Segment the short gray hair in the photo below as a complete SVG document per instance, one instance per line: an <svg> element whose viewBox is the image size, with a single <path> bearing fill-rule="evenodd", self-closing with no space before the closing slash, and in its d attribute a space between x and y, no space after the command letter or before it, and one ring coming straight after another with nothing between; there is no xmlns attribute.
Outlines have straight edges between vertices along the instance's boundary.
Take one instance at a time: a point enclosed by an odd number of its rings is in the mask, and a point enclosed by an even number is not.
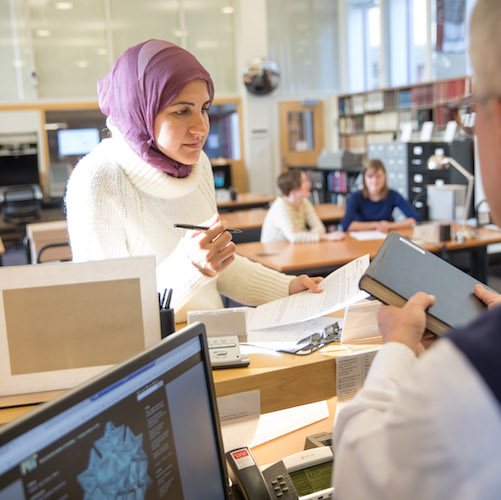
<svg viewBox="0 0 501 500"><path fill-rule="evenodd" d="M481 94L492 93L496 93L501 95L501 0L477 0L471 17L470 28L470 54L475 76L475 87L477 92Z"/></svg>

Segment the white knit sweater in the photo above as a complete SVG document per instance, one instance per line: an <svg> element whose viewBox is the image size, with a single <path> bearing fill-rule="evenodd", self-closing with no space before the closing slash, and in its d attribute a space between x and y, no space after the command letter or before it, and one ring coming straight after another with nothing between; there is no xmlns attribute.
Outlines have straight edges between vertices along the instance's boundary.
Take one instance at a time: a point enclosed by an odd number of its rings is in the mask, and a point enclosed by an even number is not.
<svg viewBox="0 0 501 500"><path fill-rule="evenodd" d="M186 310L212 310L222 307L220 293L246 305L257 305L286 296L292 276L282 274L237 256L236 260L215 278L205 276L194 267L184 251L182 241L185 231L173 228L174 223L199 224L213 216L216 211L214 184L210 162L203 152L188 177L180 179L174 178L147 164L134 153L116 130L113 129L113 139L106 139L77 164L67 186L66 203L69 235L74 261L98 260L126 256L155 255L157 264L156 273L158 291L173 287L172 302L175 308L176 322L186 321Z"/></svg>
<svg viewBox="0 0 501 500"><path fill-rule="evenodd" d="M320 240L320 235L326 232L325 226L317 215L311 202L307 199L303 199L297 210L283 197L279 197L273 203L267 213L264 221L261 233L261 240L263 243L281 240L287 240L292 243L297 243L316 242Z"/></svg>

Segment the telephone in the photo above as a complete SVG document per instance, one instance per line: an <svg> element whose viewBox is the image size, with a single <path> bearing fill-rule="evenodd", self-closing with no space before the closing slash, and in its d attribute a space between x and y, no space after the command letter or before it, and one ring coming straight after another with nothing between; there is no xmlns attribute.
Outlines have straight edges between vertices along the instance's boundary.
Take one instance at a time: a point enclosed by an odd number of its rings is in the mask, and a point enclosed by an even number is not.
<svg viewBox="0 0 501 500"><path fill-rule="evenodd" d="M325 446L303 451L290 456L268 467L261 472L256 463L249 449L245 447L230 451L226 455L230 468L230 476L244 500L290 500L294 499L305 500L326 500L330 498L333 491L331 484L333 461L332 448Z"/></svg>
<svg viewBox="0 0 501 500"><path fill-rule="evenodd" d="M242 367L249 366L250 360L248 356L241 354L239 340L238 336L234 335L217 336L211 336L207 337L211 365L213 369L219 368Z"/></svg>

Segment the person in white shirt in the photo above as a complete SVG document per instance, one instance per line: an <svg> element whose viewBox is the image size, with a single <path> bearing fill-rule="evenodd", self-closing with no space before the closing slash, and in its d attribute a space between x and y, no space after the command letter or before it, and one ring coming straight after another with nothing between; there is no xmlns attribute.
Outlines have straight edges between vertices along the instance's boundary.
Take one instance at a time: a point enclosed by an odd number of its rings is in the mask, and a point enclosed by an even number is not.
<svg viewBox="0 0 501 500"><path fill-rule="evenodd" d="M422 342L425 326L425 311L436 301L449 299L419 292L401 308L385 306L379 311L378 322L385 343L376 356L363 387L351 403L338 413L333 433L335 463L333 479L336 499L370 500L418 500L499 500L501 493L501 296L476 285L474 292L490 309L471 324L449 332L425 351ZM476 127L483 184L494 222L501 224L501 65L501 2L497 0L477 0L471 19L471 39L470 52L476 80Z"/></svg>
<svg viewBox="0 0 501 500"><path fill-rule="evenodd" d="M98 82L98 99L112 137L104 140L76 166L67 185L66 203L69 235L74 261L80 261L144 255L155 255L157 262L156 274L158 290L173 288L172 302L178 322L186 321L186 310L212 310L222 307L221 294L247 305L257 305L308 289L318 293L322 290L317 286L321 278L287 276L237 256L226 225L217 214L214 182L210 162L202 150L209 132L208 110L214 97L214 89L211 77L192 54L174 44L160 40L150 40L129 49L119 58L111 71ZM174 228L173 223L208 225L207 231L187 231Z"/></svg>
<svg viewBox="0 0 501 500"><path fill-rule="evenodd" d="M324 225L316 213L313 206L309 200L311 185L310 181L305 173L298 170L291 170L281 174L277 179L277 183L282 195L273 202L266 215L261 232L261 242L265 243L274 241L287 240L291 243L304 243L330 240L331 241L339 240L344 238L344 233L337 231L327 233Z"/></svg>

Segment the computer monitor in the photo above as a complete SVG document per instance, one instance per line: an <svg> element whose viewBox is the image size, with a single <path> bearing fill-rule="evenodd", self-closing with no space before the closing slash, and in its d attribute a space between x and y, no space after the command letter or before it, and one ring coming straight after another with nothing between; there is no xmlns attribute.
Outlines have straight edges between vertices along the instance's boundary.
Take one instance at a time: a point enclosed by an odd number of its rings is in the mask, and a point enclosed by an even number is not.
<svg viewBox="0 0 501 500"><path fill-rule="evenodd" d="M228 499L227 476L204 326L198 322L177 332L150 348L0 430L0 500L35 498L109 498Z"/></svg>
<svg viewBox="0 0 501 500"><path fill-rule="evenodd" d="M58 153L60 157L75 156L88 154L100 141L99 129L95 128L80 128L78 129L61 129L57 131L58 145Z"/></svg>
<svg viewBox="0 0 501 500"><path fill-rule="evenodd" d="M29 155L9 156L0 156L0 186L27 185L38 185L40 182L38 167L38 159L36 154L27 154Z"/></svg>

